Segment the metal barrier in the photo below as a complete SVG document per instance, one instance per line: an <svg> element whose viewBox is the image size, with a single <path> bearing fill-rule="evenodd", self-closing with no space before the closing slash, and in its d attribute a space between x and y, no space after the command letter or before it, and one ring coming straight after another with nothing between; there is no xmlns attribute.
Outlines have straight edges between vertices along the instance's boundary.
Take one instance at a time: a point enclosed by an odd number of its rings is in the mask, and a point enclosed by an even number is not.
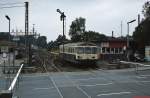
<svg viewBox="0 0 150 98"><path fill-rule="evenodd" d="M23 67L23 64L22 64L19 69L17 73L10 86L8 90L11 91L14 89L15 85L20 74Z"/></svg>
<svg viewBox="0 0 150 98"><path fill-rule="evenodd" d="M8 89L9 90L6 90L0 91L0 98L12 98L13 96L13 92L12 92L16 84L20 74L23 67L23 65L22 63L17 73L10 86Z"/></svg>
<svg viewBox="0 0 150 98"><path fill-rule="evenodd" d="M143 64L134 62L121 61L120 62L120 63L133 65L135 66L135 70L137 74L138 72L138 66L145 67L150 67L150 65Z"/></svg>

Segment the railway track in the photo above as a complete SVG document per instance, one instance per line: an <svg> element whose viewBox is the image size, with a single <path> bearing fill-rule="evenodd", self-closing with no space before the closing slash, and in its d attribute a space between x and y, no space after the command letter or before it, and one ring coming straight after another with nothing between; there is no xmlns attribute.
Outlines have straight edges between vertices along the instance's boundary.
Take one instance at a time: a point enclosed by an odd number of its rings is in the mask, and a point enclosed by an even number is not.
<svg viewBox="0 0 150 98"><path fill-rule="evenodd" d="M61 66L62 65L57 65L57 67L54 63L54 59L50 52L46 52L44 53L38 52L38 56L41 63L42 61L42 66L41 67L45 66L45 68L46 68L48 72L62 72L63 70Z"/></svg>
<svg viewBox="0 0 150 98"><path fill-rule="evenodd" d="M45 51L44 52L42 51L38 51L37 56L40 61L41 63L42 61L41 65L40 66L42 67L40 68L44 69L43 66L41 66L42 65L44 65L47 69L49 72L66 72L81 71L88 71L100 69L99 68L98 66L85 66L87 65L83 66L84 65L80 66L80 65L67 62L64 61L59 58L58 53L54 53Z"/></svg>

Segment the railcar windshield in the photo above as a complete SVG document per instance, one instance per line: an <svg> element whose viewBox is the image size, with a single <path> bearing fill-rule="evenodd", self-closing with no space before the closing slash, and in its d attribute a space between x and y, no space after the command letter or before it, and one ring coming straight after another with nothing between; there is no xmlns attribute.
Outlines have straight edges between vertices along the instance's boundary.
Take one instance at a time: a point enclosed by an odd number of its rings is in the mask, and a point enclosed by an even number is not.
<svg viewBox="0 0 150 98"><path fill-rule="evenodd" d="M98 50L96 47L78 47L77 49L77 53L80 54L96 54Z"/></svg>
<svg viewBox="0 0 150 98"><path fill-rule="evenodd" d="M85 54L91 54L91 49L92 51L91 47L85 47Z"/></svg>
<svg viewBox="0 0 150 98"><path fill-rule="evenodd" d="M96 54L98 50L96 47L92 47L92 54Z"/></svg>
<svg viewBox="0 0 150 98"><path fill-rule="evenodd" d="M78 47L77 49L77 53L80 54L84 54L84 47Z"/></svg>

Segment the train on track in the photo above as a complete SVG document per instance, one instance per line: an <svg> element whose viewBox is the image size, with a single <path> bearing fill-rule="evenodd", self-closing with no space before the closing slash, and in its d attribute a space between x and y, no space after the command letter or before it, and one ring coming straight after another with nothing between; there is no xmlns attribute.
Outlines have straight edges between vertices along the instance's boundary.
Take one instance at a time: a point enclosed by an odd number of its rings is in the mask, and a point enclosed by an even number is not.
<svg viewBox="0 0 150 98"><path fill-rule="evenodd" d="M63 57L63 60L76 64L89 65L95 65L98 59L99 59L98 56L98 51L99 49L97 45L93 43L83 42L79 42L77 43L70 43L62 45L59 46L59 52L60 52L59 54L62 59Z"/></svg>

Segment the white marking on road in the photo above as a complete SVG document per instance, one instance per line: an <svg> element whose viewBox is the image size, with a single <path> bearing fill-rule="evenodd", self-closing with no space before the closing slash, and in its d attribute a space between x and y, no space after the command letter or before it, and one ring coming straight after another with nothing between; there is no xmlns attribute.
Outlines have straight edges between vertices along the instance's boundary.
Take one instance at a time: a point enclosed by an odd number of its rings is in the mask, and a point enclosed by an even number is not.
<svg viewBox="0 0 150 98"><path fill-rule="evenodd" d="M46 69L45 64L43 66L44 68L48 77L52 82L54 86L55 87L59 95L60 95L61 98L64 98L60 90L56 84L54 80L53 77L51 77L52 76L52 74L48 72L48 70ZM44 62L45 63L45 62Z"/></svg>
<svg viewBox="0 0 150 98"><path fill-rule="evenodd" d="M83 81L88 80L97 79L99 78L88 78L86 79L74 79L76 80Z"/></svg>
<svg viewBox="0 0 150 98"><path fill-rule="evenodd" d="M89 87L94 86L103 86L112 85L114 83L108 83L106 84L101 84L89 85L79 85L81 86L85 86Z"/></svg>
<svg viewBox="0 0 150 98"><path fill-rule="evenodd" d="M44 90L53 89L55 87L50 87L52 88L34 88L34 90Z"/></svg>
<svg viewBox="0 0 150 98"><path fill-rule="evenodd" d="M106 79L102 78L96 77L98 78L93 78L81 79L72 79L75 80L84 81L88 80L92 80L97 79L95 80L101 79L105 80Z"/></svg>
<svg viewBox="0 0 150 98"><path fill-rule="evenodd" d="M32 78L36 77L35 78L37 77L46 76L46 77L50 75L40 74L42 75L38 74L40 75L35 75L31 76L33 75L29 76L21 76L27 78L28 78L32 77L30 78L34 77Z"/></svg>
<svg viewBox="0 0 150 98"><path fill-rule="evenodd" d="M141 75L139 76L146 77L150 77L150 75Z"/></svg>
<svg viewBox="0 0 150 98"><path fill-rule="evenodd" d="M106 96L117 95L130 94L133 92L119 92L117 93L111 93L99 94L96 96Z"/></svg>
<svg viewBox="0 0 150 98"><path fill-rule="evenodd" d="M146 77L140 76L136 76L136 78L143 79L148 78Z"/></svg>
<svg viewBox="0 0 150 98"><path fill-rule="evenodd" d="M138 81L140 82L144 82L142 83L146 82L150 82L150 81Z"/></svg>

